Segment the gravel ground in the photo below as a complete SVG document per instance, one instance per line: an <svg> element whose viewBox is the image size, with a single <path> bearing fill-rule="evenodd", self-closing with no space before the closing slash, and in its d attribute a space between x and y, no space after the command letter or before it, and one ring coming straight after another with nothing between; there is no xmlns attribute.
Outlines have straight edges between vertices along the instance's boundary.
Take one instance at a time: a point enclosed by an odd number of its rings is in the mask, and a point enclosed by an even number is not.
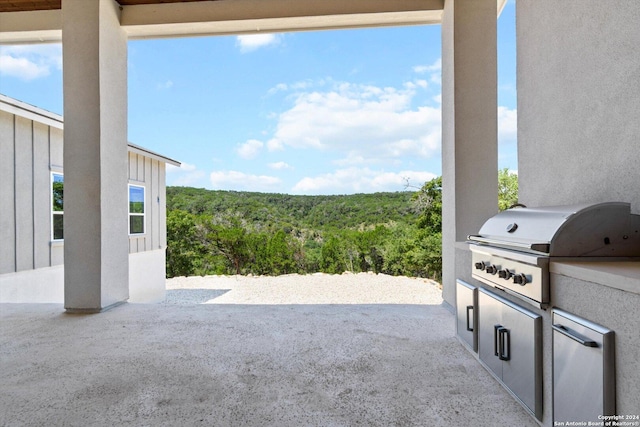
<svg viewBox="0 0 640 427"><path fill-rule="evenodd" d="M167 295L165 304L178 305L206 303L215 304L430 304L442 304L441 284L427 279L391 276L383 274L364 273L354 274L346 273L339 275L317 273L309 275L292 274L273 277L269 276L230 276L178 277L167 280Z"/></svg>

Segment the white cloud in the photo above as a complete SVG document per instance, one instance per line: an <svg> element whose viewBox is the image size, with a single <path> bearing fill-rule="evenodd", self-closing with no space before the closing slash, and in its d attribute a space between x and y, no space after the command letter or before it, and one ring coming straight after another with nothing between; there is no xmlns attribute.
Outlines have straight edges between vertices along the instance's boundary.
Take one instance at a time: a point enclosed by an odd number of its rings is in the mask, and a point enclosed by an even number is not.
<svg viewBox="0 0 640 427"><path fill-rule="evenodd" d="M188 173L182 175L172 180L167 184L177 186L192 186L199 187L203 185L202 181L206 176L205 172L199 170L195 170L195 171Z"/></svg>
<svg viewBox="0 0 640 427"><path fill-rule="evenodd" d="M440 57L435 62L429 65L421 65L413 67L413 71L418 74L425 74L430 73L429 80L430 82L441 86L442 62Z"/></svg>
<svg viewBox="0 0 640 427"><path fill-rule="evenodd" d="M278 84L272 88L269 89L267 93L268 95L272 95L278 92L283 91L287 91L289 87L290 86L284 83L280 83Z"/></svg>
<svg viewBox="0 0 640 427"><path fill-rule="evenodd" d="M180 167L168 164L166 165L167 179L167 184L174 186L191 186L202 185L202 180L206 176L205 172L198 170L196 166L188 163L181 163Z"/></svg>
<svg viewBox="0 0 640 427"><path fill-rule="evenodd" d="M318 82L314 82L310 80L304 80L289 84L285 83L280 83L273 87L268 90L267 93L268 95L272 95L278 92L291 91L291 90L296 91L303 90L315 86L323 85L325 83L322 81Z"/></svg>
<svg viewBox="0 0 640 427"><path fill-rule="evenodd" d="M42 45L32 45L0 46L0 75L12 76L27 81L43 77L50 75L52 68L62 70L62 50L60 44L44 44Z"/></svg>
<svg viewBox="0 0 640 427"><path fill-rule="evenodd" d="M273 137L267 143L268 149L272 151L287 147L348 152L353 159L359 157L372 161L376 159L392 159L404 156L429 158L437 154L440 150L441 118L440 107L423 106L411 107L419 84L406 85L401 89L334 82L331 89L323 92L319 91L303 92L297 94L294 99L294 105L288 110L279 115L277 125Z"/></svg>
<svg viewBox="0 0 640 427"><path fill-rule="evenodd" d="M278 162L270 163L269 162L268 167L275 170L280 170L293 169L293 167L287 163L282 161Z"/></svg>
<svg viewBox="0 0 640 427"><path fill-rule="evenodd" d="M159 89L167 89L171 88L174 84L173 81L169 80L166 81L158 84L157 87Z"/></svg>
<svg viewBox="0 0 640 427"><path fill-rule="evenodd" d="M517 110L501 106L498 106L498 140L499 144L515 144L517 140Z"/></svg>
<svg viewBox="0 0 640 427"><path fill-rule="evenodd" d="M407 181L421 185L425 182L436 177L434 173L415 171L387 172L372 170L368 168L360 168L352 167L314 177L305 177L296 184L292 190L293 193L312 194L335 194L342 193L347 194L360 192L395 191L404 191Z"/></svg>
<svg viewBox="0 0 640 427"><path fill-rule="evenodd" d="M266 192L275 191L282 182L279 178L271 176L246 174L238 171L218 171L210 173L210 181L214 189L229 190L262 191Z"/></svg>
<svg viewBox="0 0 640 427"><path fill-rule="evenodd" d="M267 142L267 147L269 151L280 151L284 150L284 145L281 141L273 139L272 139Z"/></svg>
<svg viewBox="0 0 640 427"><path fill-rule="evenodd" d="M423 65L415 66L414 65L413 70L415 73L422 74L430 72L440 72L442 68L442 62L441 58L439 58L430 65Z"/></svg>
<svg viewBox="0 0 640 427"><path fill-rule="evenodd" d="M171 164L167 164L166 167L166 172L169 173L190 172L194 171L196 170L196 166L191 164L185 163L180 163L182 164L178 167Z"/></svg>
<svg viewBox="0 0 640 427"><path fill-rule="evenodd" d="M236 151L241 158L246 159L251 159L256 157L262 149L264 145L264 143L258 140L252 139L247 141L243 144L241 144L237 147Z"/></svg>
<svg viewBox="0 0 640 427"><path fill-rule="evenodd" d="M251 34L249 35L243 35L237 36L236 40L236 44L240 49L241 53L247 53L258 49L264 47L271 45L278 45L281 41L281 36L274 34Z"/></svg>

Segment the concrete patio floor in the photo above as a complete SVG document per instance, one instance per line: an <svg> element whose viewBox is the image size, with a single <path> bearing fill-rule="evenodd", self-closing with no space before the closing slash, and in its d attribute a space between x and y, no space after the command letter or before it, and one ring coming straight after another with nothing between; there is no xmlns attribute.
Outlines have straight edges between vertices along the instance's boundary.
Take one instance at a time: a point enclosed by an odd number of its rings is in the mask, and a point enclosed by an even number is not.
<svg viewBox="0 0 640 427"><path fill-rule="evenodd" d="M214 300L207 304L179 305L164 304L148 305L126 304L97 315L65 315L60 304L0 304L0 426L302 426L538 426L522 407L505 391L455 338L454 314L441 305L385 304L284 304L278 305L216 304Z"/></svg>

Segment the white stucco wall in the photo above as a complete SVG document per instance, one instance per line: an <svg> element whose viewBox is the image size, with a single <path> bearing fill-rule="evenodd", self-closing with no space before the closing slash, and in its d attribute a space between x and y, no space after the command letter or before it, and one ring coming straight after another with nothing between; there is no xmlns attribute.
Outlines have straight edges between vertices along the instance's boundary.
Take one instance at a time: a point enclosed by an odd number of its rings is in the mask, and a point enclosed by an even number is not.
<svg viewBox="0 0 640 427"><path fill-rule="evenodd" d="M64 303L64 265L55 266L0 275L0 303ZM129 254L129 302L136 303L157 303L163 301L166 293L165 278L165 249Z"/></svg>
<svg viewBox="0 0 640 427"><path fill-rule="evenodd" d="M518 133L520 201L529 206L597 202L618 200L632 203L632 212L640 213L640 7L638 0L610 0L605 2L594 0L526 0L517 2Z"/></svg>
<svg viewBox="0 0 640 427"><path fill-rule="evenodd" d="M164 301L166 293L166 269L165 248L157 250L134 253L129 254L129 302L136 303L156 303Z"/></svg>
<svg viewBox="0 0 640 427"><path fill-rule="evenodd" d="M0 275L0 303L58 303L62 304L64 299L64 265L58 265L56 266L5 274Z"/></svg>
<svg viewBox="0 0 640 427"><path fill-rule="evenodd" d="M442 27L442 122L443 242L443 298L450 306L455 306L456 279L467 279L471 272L469 265L462 265L460 261L469 257L467 245L459 242L465 242L468 235L476 233L487 219L498 212L497 146L497 62L496 25L497 11L495 2L491 0L458 1L446 0L444 9Z"/></svg>

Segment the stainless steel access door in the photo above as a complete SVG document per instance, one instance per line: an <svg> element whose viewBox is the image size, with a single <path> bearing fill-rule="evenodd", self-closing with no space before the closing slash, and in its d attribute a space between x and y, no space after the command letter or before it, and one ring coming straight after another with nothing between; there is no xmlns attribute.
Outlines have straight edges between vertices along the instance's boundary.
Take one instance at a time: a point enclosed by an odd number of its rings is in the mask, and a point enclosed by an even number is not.
<svg viewBox="0 0 640 427"><path fill-rule="evenodd" d="M478 320L479 324L478 343L478 355L481 361L500 379L502 379L502 362L496 354L496 334L495 325L500 325L502 322L502 303L491 294L484 289L480 289L478 296Z"/></svg>
<svg viewBox="0 0 640 427"><path fill-rule="evenodd" d="M479 322L479 334L478 353L480 359L502 382L533 414L538 420L542 419L542 320L541 316L503 298L482 287L479 291L478 300Z"/></svg>
<svg viewBox="0 0 640 427"><path fill-rule="evenodd" d="M615 397L615 367L614 332L606 328L558 309L553 309L553 381L554 421L559 422L600 422L603 415L616 415Z"/></svg>
<svg viewBox="0 0 640 427"><path fill-rule="evenodd" d="M456 309L457 321L456 326L457 334L461 340L465 343L475 352L477 352L477 308L477 287L471 285L463 281L458 279L456 285Z"/></svg>

